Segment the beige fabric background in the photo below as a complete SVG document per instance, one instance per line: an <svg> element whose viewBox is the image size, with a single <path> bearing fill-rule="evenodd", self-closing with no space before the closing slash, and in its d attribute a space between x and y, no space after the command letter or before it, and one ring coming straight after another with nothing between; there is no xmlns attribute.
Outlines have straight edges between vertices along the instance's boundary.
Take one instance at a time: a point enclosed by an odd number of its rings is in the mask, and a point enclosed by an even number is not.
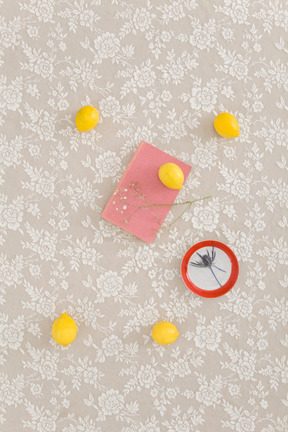
<svg viewBox="0 0 288 432"><path fill-rule="evenodd" d="M238 0L129 1L1 0L0 121L0 215L1 351L0 430L7 432L35 431L40 432L230 432L287 432L288 380L287 349L288 345L287 264L287 143L288 137L287 2ZM212 199L196 204L169 228L169 223L182 212L172 208L167 222L152 245L147 245L101 219L100 214L141 140L145 140L192 165L192 172L179 197L179 202L212 195ZM180 277L180 263L187 249L203 239L221 240L232 248L239 260L240 276L234 289L222 298L207 300L196 296L185 287ZM51 326L54 319L65 310L77 321L79 331L76 341L67 349L56 346L51 337ZM229 111L237 117L242 131L238 139L223 140L213 129L213 119L220 111ZM172 322L179 328L180 338L170 347L157 346L151 339L152 325L163 318ZM101 113L100 124L90 133L78 133L74 123L75 113L84 104L93 104Z"/></svg>

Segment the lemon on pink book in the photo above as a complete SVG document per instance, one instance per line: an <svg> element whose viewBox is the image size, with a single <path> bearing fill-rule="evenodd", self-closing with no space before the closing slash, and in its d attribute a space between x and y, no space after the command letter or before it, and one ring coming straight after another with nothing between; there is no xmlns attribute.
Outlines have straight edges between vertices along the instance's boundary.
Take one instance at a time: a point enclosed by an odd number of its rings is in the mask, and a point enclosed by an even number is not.
<svg viewBox="0 0 288 432"><path fill-rule="evenodd" d="M178 194L179 190L166 187L160 180L158 175L159 169L162 165L170 163L175 164L183 171L183 184L190 173L192 167L150 144L142 141L139 146L119 183L102 213L102 218L116 225L148 243L152 243L155 238Z"/></svg>

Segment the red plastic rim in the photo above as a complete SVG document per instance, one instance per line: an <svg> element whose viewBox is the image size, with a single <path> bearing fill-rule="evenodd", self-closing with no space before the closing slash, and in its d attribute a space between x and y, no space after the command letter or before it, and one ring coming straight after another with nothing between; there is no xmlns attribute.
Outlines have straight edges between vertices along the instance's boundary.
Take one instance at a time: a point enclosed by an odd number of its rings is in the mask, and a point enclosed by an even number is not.
<svg viewBox="0 0 288 432"><path fill-rule="evenodd" d="M191 247L186 253L182 261L181 266L181 274L184 282L187 287L194 293L202 297L208 298L212 298L219 297L225 294L232 289L236 282L238 278L239 272L239 264L237 259L233 251L226 245L220 242L211 240L207 240L198 243ZM220 249L229 257L231 264L231 273L230 277L226 283L221 287L217 289L213 290L204 290L200 288L193 283L189 277L188 272L188 264L191 257L196 251L202 248L208 246L213 246Z"/></svg>

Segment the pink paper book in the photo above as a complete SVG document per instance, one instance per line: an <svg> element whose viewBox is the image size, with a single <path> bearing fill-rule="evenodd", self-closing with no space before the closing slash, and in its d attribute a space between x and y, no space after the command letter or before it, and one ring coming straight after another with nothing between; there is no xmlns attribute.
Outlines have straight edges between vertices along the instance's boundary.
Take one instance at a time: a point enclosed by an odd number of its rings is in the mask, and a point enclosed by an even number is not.
<svg viewBox="0 0 288 432"><path fill-rule="evenodd" d="M162 184L158 177L158 171L161 165L170 162L177 164L183 170L185 181L189 174L192 167L173 157L151 145L143 141L140 144L117 187L107 204L101 215L105 220L109 221L139 238L149 243L152 242L170 210L171 206L160 206L164 204L173 204L179 192L168 188Z"/></svg>

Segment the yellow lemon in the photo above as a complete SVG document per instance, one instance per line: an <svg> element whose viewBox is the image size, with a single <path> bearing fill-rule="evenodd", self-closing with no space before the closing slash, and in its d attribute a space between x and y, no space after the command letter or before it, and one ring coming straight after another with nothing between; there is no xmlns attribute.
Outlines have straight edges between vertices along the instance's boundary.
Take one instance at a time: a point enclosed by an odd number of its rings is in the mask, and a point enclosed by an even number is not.
<svg viewBox="0 0 288 432"><path fill-rule="evenodd" d="M228 138L233 138L239 136L240 132L239 129L239 125L237 120L232 114L224 112L217 115L214 121L214 127L217 133L223 137Z"/></svg>
<svg viewBox="0 0 288 432"><path fill-rule="evenodd" d="M175 189L180 190L182 187L184 180L184 176L183 172L179 166L173 163L166 163L159 168L158 174L160 181L167 187L171 189Z"/></svg>
<svg viewBox="0 0 288 432"><path fill-rule="evenodd" d="M93 129L97 124L99 120L99 113L96 108L93 107L88 105L83 107L77 112L75 120L76 125L78 130L81 131L87 131Z"/></svg>
<svg viewBox="0 0 288 432"><path fill-rule="evenodd" d="M60 317L55 320L52 327L52 336L56 343L61 344L59 345L67 346L73 342L76 337L77 333L77 326L75 322L67 313L63 313Z"/></svg>
<svg viewBox="0 0 288 432"><path fill-rule="evenodd" d="M175 325L169 322L165 321L161 321L154 325L152 332L152 337L156 343L163 345L168 345L172 343L179 337L179 333Z"/></svg>

